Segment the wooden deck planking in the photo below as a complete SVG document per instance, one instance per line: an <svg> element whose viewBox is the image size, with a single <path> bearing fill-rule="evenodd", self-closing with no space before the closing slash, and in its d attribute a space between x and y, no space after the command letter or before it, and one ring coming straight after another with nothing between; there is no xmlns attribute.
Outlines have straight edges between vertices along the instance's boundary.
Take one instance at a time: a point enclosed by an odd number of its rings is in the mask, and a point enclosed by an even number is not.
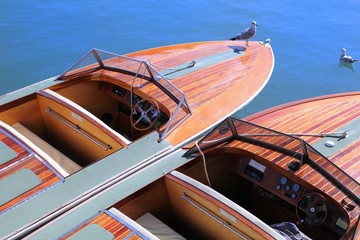
<svg viewBox="0 0 360 240"><path fill-rule="evenodd" d="M290 113L286 116L278 121L274 122L269 126L265 122L264 124L265 126L278 131L286 133L319 133L323 132L326 128L321 128L331 117L334 111L338 111L342 109L346 112L348 108L345 104L341 104L344 106L339 106L337 103L332 106L323 107L317 108L312 108L298 112L294 113Z"/></svg>
<svg viewBox="0 0 360 240"><path fill-rule="evenodd" d="M259 45L255 45L247 50L246 55L249 55L247 61L239 64L241 56L223 62L200 70L175 79L171 80L172 83L186 94L188 102L191 104L202 98L202 103L207 101L221 92L225 90L241 78L241 76L245 74L249 68L254 62L259 52ZM191 60L207 56L208 55L217 53L222 50L227 51L229 50L226 44L217 44L220 46L214 49L210 46L200 48L195 53L187 50L179 51L176 54L176 60L178 61L178 65L185 63ZM149 85L142 88L141 90L160 101L167 106L169 102L164 102L164 99L159 98L163 95L161 91L152 85ZM216 81L218 82L214 88L219 89L218 91L204 97L204 93L209 93L209 89L205 86L209 81L213 82ZM166 59L172 59L173 55L159 55L159 62L156 55L152 57L152 62L156 60L156 64ZM134 77L124 78L119 76L118 73L113 73L109 72L108 74L126 81L131 85ZM221 76L229 69L234 69L230 77L230 71L228 76ZM146 58L146 54L144 55L138 53L134 56L142 59ZM172 101L166 96L164 97L167 101ZM203 51L204 48L208 48L209 51ZM228 84L224 83L226 77ZM200 90L203 88L202 92L199 94L199 88Z"/></svg>
<svg viewBox="0 0 360 240"><path fill-rule="evenodd" d="M352 144L346 147L343 151L338 153L333 156L332 157L332 161L336 162L339 167L340 167L349 174L356 180L360 183L360 167L359 154L359 150L360 140L357 140Z"/></svg>
<svg viewBox="0 0 360 240"><path fill-rule="evenodd" d="M285 133L295 132L312 133L318 134L326 132L333 132L355 120L360 119L360 93L354 91L353 93L337 94L309 99L286 104L272 108L245 118L245 120ZM328 158L345 172L358 182L360 181L360 153L359 149L360 145L360 139L357 138L344 147L333 154ZM314 186L332 197L335 201L340 202L347 196L342 192L331 182L327 180L308 165L306 164L294 174L306 181L309 186ZM273 155L266 154L266 150L259 155L287 170L287 165L285 160L289 157L284 157L274 153ZM344 179L338 174L334 173L333 176L338 179L353 190L355 195L360 195L360 189L359 185ZM321 138L304 136L299 138L306 140L310 145L315 143ZM355 224L358 216L358 210L347 212L353 217L351 221L351 226ZM354 129L349 129L351 134ZM329 170L330 173L335 170ZM359 126L351 126L356 128Z"/></svg>
<svg viewBox="0 0 360 240"><path fill-rule="evenodd" d="M62 237L61 239L67 239L74 235L86 227L92 224L96 224L114 235L114 240L118 240L126 238L131 237L130 239L138 239L138 240L142 239L141 237L136 234L133 234L133 231L107 214L103 212L102 212L89 221L70 233Z"/></svg>
<svg viewBox="0 0 360 240"><path fill-rule="evenodd" d="M243 77L238 79L232 86L224 90L220 93L218 92L206 101L200 106L193 110L193 115L184 122L181 129L175 129L174 134L166 138L171 143L175 144L179 142L179 133L183 136L194 135L189 132L197 132L193 125L190 128L190 122L198 122L197 128L203 127L205 123L204 124L203 118L210 122L217 122L228 114L230 109L236 110L245 104L248 100L254 96L255 92L259 90L267 82L263 80L271 73L272 68L266 68L266 64L272 64L272 55L270 50L266 48L260 48L256 62L251 68ZM262 62L257 61L260 55ZM235 72L233 76L237 76ZM239 61L243 61L240 58Z"/></svg>
<svg viewBox="0 0 360 240"><path fill-rule="evenodd" d="M320 189L322 189L329 194L334 195L336 200L340 201L344 196L332 183L325 179L314 171L312 170L310 166L304 165L300 173L298 171L296 174L301 177L305 180L312 185L316 186ZM259 156L272 161L286 170L287 170L287 166L291 159L290 157L286 157L276 152L266 149L261 148L247 143L237 143L236 145L247 150L251 152L256 152ZM359 167L356 166L360 165L356 160L355 165L351 163L358 154L354 150L359 142L357 144L353 144L353 146L349 146L347 151L354 153L346 156L350 157L343 159L349 167L341 166L343 170L347 172L354 177L353 171L358 174L355 177L355 179L359 179L358 178ZM350 119L354 117L350 113L349 117ZM335 177L340 177L335 175Z"/></svg>
<svg viewBox="0 0 360 240"><path fill-rule="evenodd" d="M359 117L360 117L360 113L358 110L360 107L360 103L352 102L347 102L340 104L343 106L339 106L339 104L327 105L320 106L316 108L305 110L296 114L290 112L286 120L282 119L278 121L274 120L273 119L272 124L262 124L263 126L271 128L275 130L287 133L293 132L314 133L318 133L335 131L342 126L351 121ZM307 114L313 116L307 120L302 120L301 117L306 110ZM302 137L308 139L310 139L312 143L319 138L313 137ZM334 116L334 110L336 109L337 114ZM292 119L288 122L287 119Z"/></svg>
<svg viewBox="0 0 360 240"><path fill-rule="evenodd" d="M244 102L254 95L265 82L271 72L273 64L273 57L271 49L259 43L254 43L238 56L234 55L234 58L226 59L222 62L210 66L206 66L202 69L171 80L173 84L185 93L188 103L193 111L200 107L199 114L204 114L210 107L208 103L212 101L212 105L218 105L213 100L222 94L226 95L235 84L239 90L237 94L241 92L244 96L231 101L239 104L231 106L228 102L231 112L235 111L237 106L242 103L239 100ZM155 69L160 71L164 68L172 68L199 59L220 53L240 49L244 46L244 42L222 41L215 41L213 42L203 42L175 45L145 50L129 54L127 56L150 61ZM169 111L173 113L177 106L173 100L163 94L161 90L156 87L151 83L139 89L149 96L159 100L165 106L169 107ZM99 70L98 73L93 73L94 79L107 75L115 79L119 79L130 85L134 83L134 77L120 73L106 70ZM106 66L126 67L128 70L136 72L140 63L125 61L119 58L106 60ZM220 116L212 116L213 119L220 119L224 117L224 113L229 111L229 109L214 112ZM249 77L248 74L251 69L257 71ZM135 79L135 85L141 82L141 79ZM176 116L175 121L179 121L181 116ZM203 118L208 116L207 112ZM209 87L209 82L213 84ZM254 64L260 65L254 67ZM258 59L262 60L260 63Z"/></svg>
<svg viewBox="0 0 360 240"><path fill-rule="evenodd" d="M196 50L189 51L185 49L181 51L176 51L169 54L169 53L166 54L153 57L150 58L150 62L155 69L160 72L167 68L169 69L178 67L178 66L195 61L195 62L204 57L228 51L229 49L224 47L223 45L214 47L209 45L205 46L198 46L201 47Z"/></svg>
<svg viewBox="0 0 360 240"><path fill-rule="evenodd" d="M227 74L229 75L223 76L224 72L228 73L223 69L228 68L236 69L235 64L239 64L238 58L225 61L216 65L210 66L203 69L186 75L170 81L182 91L186 94L188 102L189 102L192 108L194 108L198 105L200 105L207 101L213 97L216 96L238 81L246 73L245 69L249 69L249 67L254 63L249 61L248 65L243 64L236 68L239 70ZM148 93L152 96L157 99L165 105L167 105L162 98L160 97L164 95L156 89L149 90L145 88L143 90ZM207 83L213 82L213 85L211 89L209 89ZM218 90L216 91L210 91L212 90ZM200 103L196 102L200 100Z"/></svg>
<svg viewBox="0 0 360 240"><path fill-rule="evenodd" d="M205 44L200 42L198 43L192 43L184 45L176 45L168 46L157 48L150 49L129 54L127 56L139 59L150 60L150 62L160 66L168 68L172 68L181 64L201 58L208 55L212 55L221 52L232 50L226 46L228 42L209 42Z"/></svg>
<svg viewBox="0 0 360 240"><path fill-rule="evenodd" d="M234 112L241 107L253 97L266 83L271 73L273 65L273 55L271 49L259 43L255 42L253 45L237 56L202 68L170 80L170 82L184 93L193 114L182 123L181 129L175 129L172 134L166 138L172 144L176 144L204 129L209 122L216 122ZM170 68L185 64L194 60L210 56L221 52L234 51L234 48L240 48L244 46L244 42L220 41L214 42L205 42L176 45L151 49L128 54L127 56L150 61L155 69L161 71L165 68ZM177 107L176 103L153 84L145 84L140 89L135 88L141 83L147 83L139 78L136 79L132 76L121 73L108 70L100 70L92 75L92 79L94 80L103 78L115 83L121 81L130 86L135 86L134 92L141 91L146 96L156 99L161 105L166 106L172 114ZM137 72L140 63L130 63L115 58L108 60L107 65L119 67L127 67L129 71ZM179 122L184 116L184 114L177 114L174 119L174 122ZM190 122L195 122L199 123L195 129L193 124L189 127ZM223 108L217 108L220 104Z"/></svg>

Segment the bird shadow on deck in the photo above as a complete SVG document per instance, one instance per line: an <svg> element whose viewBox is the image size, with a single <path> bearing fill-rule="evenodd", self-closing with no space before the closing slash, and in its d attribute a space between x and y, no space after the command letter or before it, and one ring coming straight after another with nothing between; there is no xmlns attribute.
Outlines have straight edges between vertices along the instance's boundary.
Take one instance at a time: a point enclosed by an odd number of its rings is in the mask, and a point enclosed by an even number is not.
<svg viewBox="0 0 360 240"><path fill-rule="evenodd" d="M241 52L246 50L246 48L242 46L227 46L235 51L233 52L236 53L240 54Z"/></svg>

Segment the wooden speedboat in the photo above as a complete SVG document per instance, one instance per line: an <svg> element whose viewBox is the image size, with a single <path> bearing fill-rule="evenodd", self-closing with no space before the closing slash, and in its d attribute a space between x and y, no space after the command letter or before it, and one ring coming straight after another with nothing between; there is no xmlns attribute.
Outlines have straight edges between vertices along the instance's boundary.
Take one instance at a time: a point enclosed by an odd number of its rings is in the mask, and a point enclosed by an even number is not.
<svg viewBox="0 0 360 240"><path fill-rule="evenodd" d="M45 236L63 238L85 236L90 233L108 234L118 239L135 235L140 239L154 239L166 237L173 239L284 239L286 235L301 237L295 239L359 239L360 194L359 177L359 150L360 92L332 95L304 100L287 104L264 111L246 118L246 121L229 118L221 123L191 148L183 149L169 155L107 189L85 203L74 207L71 211L56 219L30 235L30 239L41 239ZM121 223L121 227L111 227L116 224ZM159 178L159 172L166 174Z"/></svg>
<svg viewBox="0 0 360 240"><path fill-rule="evenodd" d="M255 97L268 81L273 69L274 62L272 50L269 45L256 42L249 48L245 49L242 42L222 41L212 41L174 45L140 51L122 56L95 49L91 51L70 68L62 74L0 97L0 180L1 196L0 207L0 237L19 235L30 230L32 225L40 223L62 213L75 204L108 187L114 181L118 180L135 172L182 147L194 138L204 133L225 118L244 106Z"/></svg>
<svg viewBox="0 0 360 240"><path fill-rule="evenodd" d="M360 192L359 179L359 147L360 93L347 93L304 100L273 108L248 117L244 121L231 118L226 119L192 147L180 149L130 176L122 179L83 204L79 204L70 211L29 235L29 239L41 239L45 236L64 239L98 233L119 239L136 235L138 239L215 239L287 239L284 237L296 236L300 239L359 239Z"/></svg>

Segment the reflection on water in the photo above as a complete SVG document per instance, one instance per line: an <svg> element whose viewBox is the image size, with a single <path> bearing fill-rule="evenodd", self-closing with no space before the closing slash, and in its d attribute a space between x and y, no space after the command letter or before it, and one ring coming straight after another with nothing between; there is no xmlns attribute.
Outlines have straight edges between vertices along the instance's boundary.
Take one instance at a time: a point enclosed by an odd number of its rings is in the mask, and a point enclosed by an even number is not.
<svg viewBox="0 0 360 240"><path fill-rule="evenodd" d="M353 72L354 72L354 68L352 64L350 63L344 63L343 61L339 60L339 67L344 67L349 69Z"/></svg>

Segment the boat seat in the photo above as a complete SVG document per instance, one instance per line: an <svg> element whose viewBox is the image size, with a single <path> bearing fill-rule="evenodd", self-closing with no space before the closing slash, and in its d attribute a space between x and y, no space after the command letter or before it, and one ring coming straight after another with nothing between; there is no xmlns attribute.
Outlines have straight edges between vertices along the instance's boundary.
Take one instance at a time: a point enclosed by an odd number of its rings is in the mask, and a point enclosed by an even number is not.
<svg viewBox="0 0 360 240"><path fill-rule="evenodd" d="M136 222L142 226L153 234L157 237L162 240L169 240L186 239L180 235L164 223L148 212L136 220Z"/></svg>
<svg viewBox="0 0 360 240"><path fill-rule="evenodd" d="M227 212L225 207L228 207L237 213L262 230L274 239L281 240L285 240L285 238L267 224L248 211L229 199L210 187L200 182L195 179L175 170L171 171L166 177L172 177L177 179L186 184L187 184L205 194L209 197L214 200L216 200L212 202L221 209L220 211L225 218L231 223L231 221L234 226L238 224L238 227L241 227L240 223L247 224L247 223L234 216ZM250 236L257 237L257 234L252 235L248 232ZM219 206L217 202L221 203Z"/></svg>
<svg viewBox="0 0 360 240"><path fill-rule="evenodd" d="M116 217L121 223L125 222L127 226L128 225L131 225L132 229L138 231L148 239L153 240L158 240L158 238L149 231L135 221L128 217L117 209L113 207L108 210L108 211Z"/></svg>
<svg viewBox="0 0 360 240"><path fill-rule="evenodd" d="M69 175L81 169L81 166L80 166L72 160L53 147L34 133L18 122L17 122L12 125L13 128L29 140L43 151L62 167L68 174Z"/></svg>
<svg viewBox="0 0 360 240"><path fill-rule="evenodd" d="M287 240L297 239L306 240L311 240L311 238L310 238L300 231L296 224L289 222L281 222L283 223L279 223L270 225L271 227Z"/></svg>

